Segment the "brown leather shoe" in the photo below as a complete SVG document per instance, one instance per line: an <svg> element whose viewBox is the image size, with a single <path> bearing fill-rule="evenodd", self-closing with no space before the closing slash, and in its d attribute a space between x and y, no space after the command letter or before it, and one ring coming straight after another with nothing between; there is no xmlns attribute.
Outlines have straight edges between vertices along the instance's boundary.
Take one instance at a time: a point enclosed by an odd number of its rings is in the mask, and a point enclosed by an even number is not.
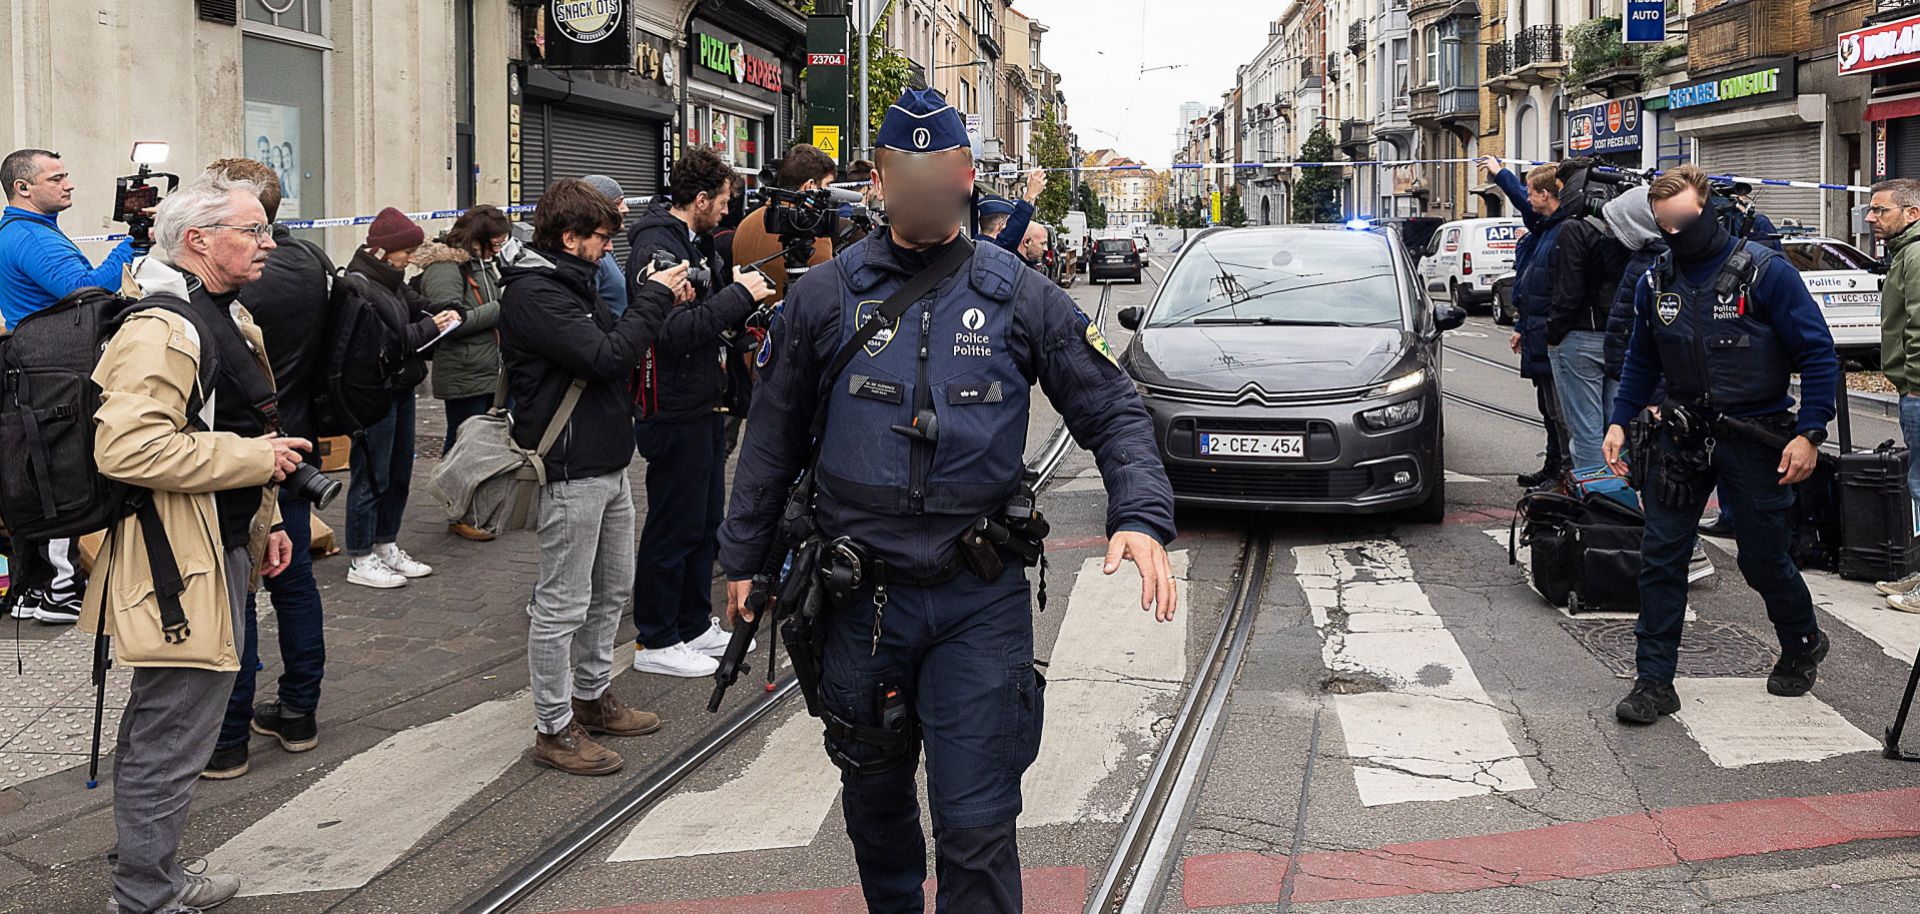
<svg viewBox="0 0 1920 914"><path fill-rule="evenodd" d="M617 771L624 765L621 756L592 740L577 719L559 734L551 735L536 732L536 743L526 753L526 758L533 763L556 769L569 774L590 776L607 775Z"/></svg>
<svg viewBox="0 0 1920 914"><path fill-rule="evenodd" d="M496 535L485 530L463 523L450 523L447 528L449 533L456 535L468 540L478 542L488 542L495 539Z"/></svg>
<svg viewBox="0 0 1920 914"><path fill-rule="evenodd" d="M661 725L656 714L627 708L609 691L591 702L574 697L572 703L575 721L589 733L625 737L645 735L658 730Z"/></svg>

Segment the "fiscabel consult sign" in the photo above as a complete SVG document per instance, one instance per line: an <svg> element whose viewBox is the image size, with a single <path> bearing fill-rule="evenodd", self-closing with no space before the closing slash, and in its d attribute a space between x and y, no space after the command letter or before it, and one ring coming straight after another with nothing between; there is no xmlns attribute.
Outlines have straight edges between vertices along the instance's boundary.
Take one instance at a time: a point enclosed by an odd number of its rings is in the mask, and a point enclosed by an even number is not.
<svg viewBox="0 0 1920 914"><path fill-rule="evenodd" d="M1838 56L1839 74L1844 75L1862 73L1920 62L1920 15L1843 33L1839 39Z"/></svg>
<svg viewBox="0 0 1920 914"><path fill-rule="evenodd" d="M1796 94L1795 63L1794 58L1782 58L1729 73L1679 84L1670 89L1667 100L1669 110L1688 114L1748 106L1793 98Z"/></svg>

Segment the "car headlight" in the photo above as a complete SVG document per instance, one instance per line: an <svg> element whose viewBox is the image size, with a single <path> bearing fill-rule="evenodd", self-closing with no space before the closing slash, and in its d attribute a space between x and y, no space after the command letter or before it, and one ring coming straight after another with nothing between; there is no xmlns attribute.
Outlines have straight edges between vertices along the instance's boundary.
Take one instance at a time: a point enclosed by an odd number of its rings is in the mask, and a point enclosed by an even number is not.
<svg viewBox="0 0 1920 914"><path fill-rule="evenodd" d="M1362 424L1370 430L1379 431L1410 425L1421 420L1423 400L1416 399L1369 410L1362 412L1359 417Z"/></svg>
<svg viewBox="0 0 1920 914"><path fill-rule="evenodd" d="M1389 381L1372 391L1368 396L1373 397L1390 396L1411 391L1423 386L1427 380L1427 372L1423 367Z"/></svg>

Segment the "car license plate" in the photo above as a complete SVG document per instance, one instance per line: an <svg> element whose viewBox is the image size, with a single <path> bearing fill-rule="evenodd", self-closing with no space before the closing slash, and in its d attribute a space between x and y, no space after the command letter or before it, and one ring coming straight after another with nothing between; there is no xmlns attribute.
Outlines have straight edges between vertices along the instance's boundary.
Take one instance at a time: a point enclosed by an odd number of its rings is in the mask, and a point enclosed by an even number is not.
<svg viewBox="0 0 1920 914"><path fill-rule="evenodd" d="M1846 292L1844 293L1826 293L1825 298L1825 303L1830 306L1878 305L1880 301L1880 292Z"/></svg>
<svg viewBox="0 0 1920 914"><path fill-rule="evenodd" d="M1202 456L1225 456L1305 459L1305 436L1299 435L1208 434L1202 433L1200 437L1200 452Z"/></svg>

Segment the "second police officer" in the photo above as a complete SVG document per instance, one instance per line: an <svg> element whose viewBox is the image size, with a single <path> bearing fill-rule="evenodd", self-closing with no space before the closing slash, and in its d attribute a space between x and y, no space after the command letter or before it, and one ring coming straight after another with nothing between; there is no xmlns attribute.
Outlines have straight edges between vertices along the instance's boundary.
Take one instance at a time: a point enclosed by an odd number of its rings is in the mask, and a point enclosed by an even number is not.
<svg viewBox="0 0 1920 914"><path fill-rule="evenodd" d="M1809 591L1790 554L1791 485L1811 475L1835 409L1840 367L1825 320L1786 258L1752 241L1733 237L1710 211L1708 178L1698 167L1682 166L1664 173L1648 187L1653 215L1670 249L1638 283L1632 333L1602 452L1616 473L1630 469L1621 457L1628 425L1650 401L1663 376L1667 395L1655 447L1635 450L1641 464L1630 467L1643 489L1646 513L1639 586L1636 682L1615 710L1622 723L1649 724L1681 707L1673 684L1685 612L1689 558L1701 513L1717 476L1737 518L1738 565L1748 584L1761 595L1782 649L1765 687L1773 696L1796 697L1810 692L1830 642L1817 626ZM1796 415L1788 383L1798 373L1803 397Z"/></svg>
<svg viewBox="0 0 1920 914"><path fill-rule="evenodd" d="M770 344L774 349L748 422L729 515L720 535L720 561L729 578L729 616L740 618L794 481L812 448L815 411L825 402L816 469L816 524L862 571L860 587L826 614L819 687L829 753L842 769L844 811L868 909L881 914L923 912L926 848L914 786L924 744L937 865L937 910L944 912L1018 912L1023 904L1014 822L1021 810L1020 777L1038 753L1044 682L1035 667L1029 585L1021 560L985 577L961 557L958 540L980 519L1006 517L1027 492L1022 456L1035 380L1078 440L1094 453L1108 491L1106 574L1132 559L1142 575L1142 607L1171 620L1177 600L1164 544L1174 536L1173 499L1145 409L1099 333L1064 293L996 244L971 244L964 232L975 172L963 120L936 90L911 90L889 109L877 138L875 186L886 198L890 224L795 283ZM869 315L908 285L924 286L934 284L858 350L834 377L828 371Z"/></svg>

